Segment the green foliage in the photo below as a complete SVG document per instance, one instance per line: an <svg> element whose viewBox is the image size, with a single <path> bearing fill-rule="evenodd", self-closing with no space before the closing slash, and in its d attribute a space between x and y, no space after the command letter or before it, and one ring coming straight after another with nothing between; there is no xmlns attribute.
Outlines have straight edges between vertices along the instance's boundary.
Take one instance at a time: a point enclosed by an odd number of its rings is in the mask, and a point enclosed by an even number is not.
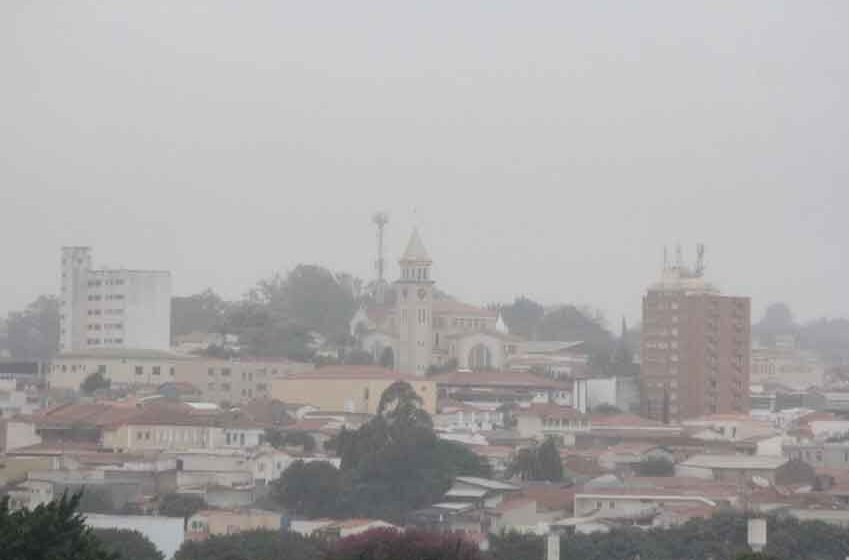
<svg viewBox="0 0 849 560"><path fill-rule="evenodd" d="M464 474L482 476L490 474L489 466L474 454L456 444L440 441L433 430L431 418L421 407L421 399L407 383L399 382L386 389L381 397L378 415L355 431L342 431L333 444L341 460L341 471L313 464L289 467L276 485L276 497L287 507L310 516L362 516L386 519L399 519L410 510L428 505L443 496L455 476ZM330 499L329 494L338 495L336 499Z"/></svg>
<svg viewBox="0 0 849 560"><path fill-rule="evenodd" d="M319 560L326 557L323 546L319 541L303 537L295 533L279 531L266 531L259 530L243 532L226 536L212 536L204 541L192 541L186 540L176 554L173 560Z"/></svg>
<svg viewBox="0 0 849 560"><path fill-rule="evenodd" d="M515 299L512 304L503 306L501 309L502 317L511 334L528 339L536 339L537 331L540 322L545 313L543 306L523 296Z"/></svg>
<svg viewBox="0 0 849 560"><path fill-rule="evenodd" d="M438 440L436 450L439 457L438 462L441 464L449 465L451 469L451 477L462 476L472 476L486 478L492 478L492 468L488 461L460 443L442 440Z"/></svg>
<svg viewBox="0 0 849 560"><path fill-rule="evenodd" d="M283 449L288 446L297 447L302 447L305 452L311 452L315 450L317 446L315 438L307 432L299 431L284 431L277 429L266 429L266 440L270 445L276 449Z"/></svg>
<svg viewBox="0 0 849 560"><path fill-rule="evenodd" d="M508 477L517 477L522 480L559 482L563 480L563 465L556 444L552 438L547 438L545 442L539 446L521 449L517 452L507 470Z"/></svg>
<svg viewBox="0 0 849 560"><path fill-rule="evenodd" d="M342 539L334 545L328 556L328 560L397 560L401 559L416 560L483 560L484 555L474 544L464 541L461 536L412 530L401 532L391 529L375 529L361 534Z"/></svg>
<svg viewBox="0 0 849 560"><path fill-rule="evenodd" d="M275 498L288 508L296 513L311 517L324 517L333 516L340 511L340 498L343 491L343 481L341 472L335 466L323 461L317 461L306 463L300 460L293 463L274 484L273 491Z"/></svg>
<svg viewBox="0 0 849 560"><path fill-rule="evenodd" d="M106 551L114 555L121 560L163 560L164 556L153 543L138 531L125 529L94 529L93 533Z"/></svg>
<svg viewBox="0 0 849 560"><path fill-rule="evenodd" d="M794 519L769 518L769 542L763 554L755 555L749 551L747 544L747 520L742 514L723 511L707 520L692 520L676 528L643 530L633 528L615 529L605 534L571 535L561 540L561 558L565 560L632 560L638 557L645 560L664 560L697 559L732 560L739 558L754 560L844 560L849 552L849 530L819 522L801 522ZM502 535L492 538L492 554L495 559L526 560L540 560L543 542L541 537Z"/></svg>
<svg viewBox="0 0 849 560"><path fill-rule="evenodd" d="M673 462L666 458L662 457L645 457L635 468L636 473L641 476L673 476L675 468Z"/></svg>
<svg viewBox="0 0 849 560"><path fill-rule="evenodd" d="M115 506L110 492L107 488L87 486L81 489L79 495L78 508L80 512L89 513L115 513Z"/></svg>
<svg viewBox="0 0 849 560"><path fill-rule="evenodd" d="M590 364L594 370L604 373L609 369L616 344L612 334L605 327L605 321L600 312L577 308L572 305L563 305L545 314L538 327L538 335L542 340L582 341L590 358Z"/></svg>
<svg viewBox="0 0 849 560"><path fill-rule="evenodd" d="M9 313L7 320L7 327L8 331L7 342L8 349L13 359L27 360L46 359L52 358L58 350L59 340L59 300L54 296L41 295L22 311Z"/></svg>
<svg viewBox="0 0 849 560"><path fill-rule="evenodd" d="M563 305L547 311L539 304L525 297L515 298L514 303L501 307L502 316L511 333L532 340L583 341L590 356L591 365L598 371L606 372L610 369L613 355L618 347L613 336L605 327L605 321L600 312L582 309L572 305Z"/></svg>
<svg viewBox="0 0 849 560"><path fill-rule="evenodd" d="M594 414L605 415L612 415L621 414L622 410L615 406L607 403L601 403L591 410Z"/></svg>
<svg viewBox="0 0 849 560"><path fill-rule="evenodd" d="M101 372L97 371L87 376L84 380L80 387L82 392L90 395L99 390L107 390L111 385L111 380L105 377Z"/></svg>
<svg viewBox="0 0 849 560"><path fill-rule="evenodd" d="M160 500L158 511L160 515L174 517L180 517L187 518L205 507L205 502L201 496L188 494L169 493L164 495Z"/></svg>
<svg viewBox="0 0 849 560"><path fill-rule="evenodd" d="M194 332L223 332L225 328L224 322L227 303L211 289L208 288L202 292L184 297L173 297L171 302L172 324L171 332L173 336L185 335Z"/></svg>
<svg viewBox="0 0 849 560"><path fill-rule="evenodd" d="M30 511L25 509L11 512L7 498L0 501L0 556L5 560L114 560L115 556L109 553L84 523L84 518L76 511L79 503L79 495L70 496L63 495L60 499L41 505Z"/></svg>
<svg viewBox="0 0 849 560"><path fill-rule="evenodd" d="M490 536L491 556L493 560L543 560L545 557L545 544L543 539L537 536L515 532L508 532Z"/></svg>

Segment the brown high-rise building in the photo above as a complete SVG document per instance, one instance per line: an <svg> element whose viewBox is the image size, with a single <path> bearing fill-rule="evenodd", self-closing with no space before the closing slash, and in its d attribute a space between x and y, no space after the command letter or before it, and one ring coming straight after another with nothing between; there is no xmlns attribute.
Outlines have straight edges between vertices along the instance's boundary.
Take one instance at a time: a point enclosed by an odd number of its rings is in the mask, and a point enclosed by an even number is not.
<svg viewBox="0 0 849 560"><path fill-rule="evenodd" d="M709 414L748 412L750 341L750 298L723 296L703 279L701 260L694 270L681 264L680 249L676 264L664 266L661 280L650 287L643 299L643 320L641 350L641 407L643 415L654 419L673 422Z"/></svg>

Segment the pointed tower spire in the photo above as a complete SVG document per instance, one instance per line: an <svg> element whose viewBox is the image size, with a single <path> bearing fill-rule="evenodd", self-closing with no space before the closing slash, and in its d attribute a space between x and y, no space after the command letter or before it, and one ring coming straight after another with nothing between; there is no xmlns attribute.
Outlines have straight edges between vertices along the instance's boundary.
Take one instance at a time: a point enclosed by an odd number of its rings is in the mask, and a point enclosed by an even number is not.
<svg viewBox="0 0 849 560"><path fill-rule="evenodd" d="M504 320L503 315L501 310L499 308L495 328L496 332L503 334L509 334L509 329Z"/></svg>
<svg viewBox="0 0 849 560"><path fill-rule="evenodd" d="M419 234L418 228L414 228L405 251L402 256L400 261L409 261L425 263L430 263L432 262Z"/></svg>

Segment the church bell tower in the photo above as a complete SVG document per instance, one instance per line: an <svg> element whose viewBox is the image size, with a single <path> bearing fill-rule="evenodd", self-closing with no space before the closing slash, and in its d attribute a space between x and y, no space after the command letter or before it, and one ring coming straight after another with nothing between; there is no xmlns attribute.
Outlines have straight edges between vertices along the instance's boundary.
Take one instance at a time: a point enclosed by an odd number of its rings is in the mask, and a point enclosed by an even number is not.
<svg viewBox="0 0 849 560"><path fill-rule="evenodd" d="M431 278L431 270L432 262L424 246L418 231L414 229L404 253L399 261L401 276L396 282L397 319L399 327L399 341L397 369L400 373L421 376L426 375L431 364L432 354L432 326L433 288L434 282Z"/></svg>

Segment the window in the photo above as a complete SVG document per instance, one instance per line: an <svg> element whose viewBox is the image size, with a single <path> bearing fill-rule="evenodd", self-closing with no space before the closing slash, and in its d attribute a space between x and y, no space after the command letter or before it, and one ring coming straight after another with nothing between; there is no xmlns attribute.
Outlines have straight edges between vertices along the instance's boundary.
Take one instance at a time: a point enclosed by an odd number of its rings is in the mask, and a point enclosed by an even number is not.
<svg viewBox="0 0 849 560"><path fill-rule="evenodd" d="M208 371L208 376L213 376L215 375L215 371L214 368L209 368Z"/></svg>
<svg viewBox="0 0 849 560"><path fill-rule="evenodd" d="M221 390L224 391L228 391L232 388L231 387L230 383L222 383L221 386Z"/></svg>
<svg viewBox="0 0 849 560"><path fill-rule="evenodd" d="M161 367L159 366L153 366L152 371L153 375L160 375L161 371Z"/></svg>
<svg viewBox="0 0 849 560"><path fill-rule="evenodd" d="M170 376L174 376L175 374L175 369L172 365L172 367L169 367L169 374Z"/></svg>
<svg viewBox="0 0 849 560"><path fill-rule="evenodd" d="M229 377L231 374L231 369L229 368L222 368L221 373L221 375L225 377Z"/></svg>
<svg viewBox="0 0 849 560"><path fill-rule="evenodd" d="M135 374L138 375L142 375L143 373L143 366L135 366Z"/></svg>

